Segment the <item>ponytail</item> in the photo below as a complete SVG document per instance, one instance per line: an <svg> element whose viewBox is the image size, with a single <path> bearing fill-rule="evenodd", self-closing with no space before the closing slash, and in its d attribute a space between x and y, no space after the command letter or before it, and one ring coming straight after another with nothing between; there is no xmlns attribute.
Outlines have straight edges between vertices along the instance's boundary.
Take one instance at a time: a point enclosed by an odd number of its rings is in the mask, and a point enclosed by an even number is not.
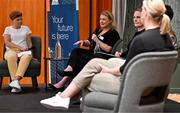
<svg viewBox="0 0 180 113"><path fill-rule="evenodd" d="M170 21L169 17L165 14L164 13L161 21L160 32L161 30L160 34L163 35L171 33L170 32L171 27L170 22Z"/></svg>

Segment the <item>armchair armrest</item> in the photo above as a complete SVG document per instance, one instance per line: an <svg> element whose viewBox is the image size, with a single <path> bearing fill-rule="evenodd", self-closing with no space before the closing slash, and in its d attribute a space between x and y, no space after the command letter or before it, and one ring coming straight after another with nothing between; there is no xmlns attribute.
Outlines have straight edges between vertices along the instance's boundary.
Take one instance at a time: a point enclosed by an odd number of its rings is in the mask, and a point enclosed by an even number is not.
<svg viewBox="0 0 180 113"><path fill-rule="evenodd" d="M107 53L101 52L97 52L94 54L95 58L100 58L107 59L117 57L115 55Z"/></svg>

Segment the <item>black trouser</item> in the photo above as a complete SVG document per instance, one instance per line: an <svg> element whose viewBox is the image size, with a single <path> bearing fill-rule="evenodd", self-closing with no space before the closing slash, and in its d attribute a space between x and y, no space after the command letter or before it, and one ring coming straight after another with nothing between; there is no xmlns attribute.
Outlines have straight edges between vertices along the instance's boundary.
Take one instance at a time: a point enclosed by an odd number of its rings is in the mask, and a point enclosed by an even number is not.
<svg viewBox="0 0 180 113"><path fill-rule="evenodd" d="M77 75L86 64L86 63L94 57L94 55L93 51L88 50L80 48L76 48L72 50L69 61L68 60L68 65L69 65L73 68L73 72L75 76Z"/></svg>

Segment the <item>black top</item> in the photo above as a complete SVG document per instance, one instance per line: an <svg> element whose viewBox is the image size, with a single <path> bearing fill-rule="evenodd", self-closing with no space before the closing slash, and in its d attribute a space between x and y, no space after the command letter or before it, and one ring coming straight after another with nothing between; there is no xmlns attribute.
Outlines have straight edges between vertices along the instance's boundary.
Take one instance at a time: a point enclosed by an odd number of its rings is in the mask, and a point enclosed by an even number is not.
<svg viewBox="0 0 180 113"><path fill-rule="evenodd" d="M131 43L135 36L139 35L140 34L146 30L144 29L140 31L137 31L133 36L133 37L129 42L127 46L127 50L125 51L121 54L121 58L126 59L129 49Z"/></svg>
<svg viewBox="0 0 180 113"><path fill-rule="evenodd" d="M120 72L123 73L124 68L131 59L135 56L141 53L146 52L159 51L174 50L174 46L172 45L171 40L169 36L170 35L160 35L160 29L158 28L154 29L151 29L147 30L140 34L136 36L135 36L130 45L129 50L127 55L126 60L124 64L120 69Z"/></svg>
<svg viewBox="0 0 180 113"><path fill-rule="evenodd" d="M103 30L99 28L95 28L97 29L92 33L95 34L96 34L98 38L99 40L108 45L112 47L114 46L114 45L117 41L118 40L120 39L119 33L114 29L111 29L102 35L100 36L98 36L101 32ZM92 43L92 49L93 51L96 43L93 41L92 40L90 36L88 40ZM103 51L101 48L101 52L104 52L106 51Z"/></svg>

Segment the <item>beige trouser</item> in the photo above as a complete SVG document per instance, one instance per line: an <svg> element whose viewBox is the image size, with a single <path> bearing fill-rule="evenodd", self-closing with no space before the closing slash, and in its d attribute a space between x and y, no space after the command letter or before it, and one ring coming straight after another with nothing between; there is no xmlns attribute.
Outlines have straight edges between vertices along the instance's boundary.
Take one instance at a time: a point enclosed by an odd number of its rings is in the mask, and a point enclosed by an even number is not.
<svg viewBox="0 0 180 113"><path fill-rule="evenodd" d="M119 89L120 83L120 76L116 76L108 73L101 73L100 71L101 69L99 65L97 64L101 64L110 68L117 67L117 66L120 67L123 63L124 65L125 60L118 58L112 58L108 60L96 58L95 58L91 60L84 66L84 67L81 71L73 80L74 83L80 88L88 87L89 90L94 91L108 92L110 93L117 94Z"/></svg>
<svg viewBox="0 0 180 113"><path fill-rule="evenodd" d="M17 57L17 55L18 51L11 50L7 50L5 53L5 59L7 60L9 72L10 72L11 79L14 80L15 76L18 76L23 77L26 70L32 58L32 56L30 55L24 55L19 58ZM18 64L18 59L19 59L19 63Z"/></svg>

